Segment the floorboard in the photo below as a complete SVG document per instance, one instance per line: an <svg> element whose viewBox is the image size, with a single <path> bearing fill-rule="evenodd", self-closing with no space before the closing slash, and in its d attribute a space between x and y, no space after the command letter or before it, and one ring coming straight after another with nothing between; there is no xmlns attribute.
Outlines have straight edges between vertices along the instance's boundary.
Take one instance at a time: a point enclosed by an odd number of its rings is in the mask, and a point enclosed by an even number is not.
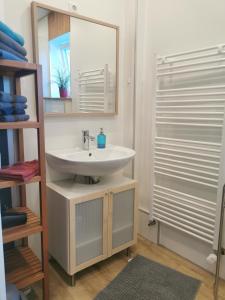
<svg viewBox="0 0 225 300"><path fill-rule="evenodd" d="M77 274L77 279L75 287L68 286L62 279L60 275L50 266L50 300L93 300L96 295L100 291L127 265L128 261L124 251L108 259L93 266ZM201 268L171 251L161 246L156 245L140 237L136 246L132 248L132 255L140 254L150 259L165 265L202 281L202 283L197 295L196 300L213 300L213 285L214 279L213 275ZM221 280L219 294L219 300L225 300L225 281ZM41 289L39 285L35 285L34 289L36 296L31 299L41 299Z"/></svg>

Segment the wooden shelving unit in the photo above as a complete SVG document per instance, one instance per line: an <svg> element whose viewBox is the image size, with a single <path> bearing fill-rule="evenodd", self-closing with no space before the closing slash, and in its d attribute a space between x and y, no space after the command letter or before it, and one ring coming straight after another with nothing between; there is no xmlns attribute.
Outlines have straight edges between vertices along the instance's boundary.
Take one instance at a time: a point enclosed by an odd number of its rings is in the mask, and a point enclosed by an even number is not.
<svg viewBox="0 0 225 300"><path fill-rule="evenodd" d="M36 103L37 121L0 123L0 130L5 130L10 129L15 130L17 137L18 145L17 149L18 153L18 161L25 161L24 148L24 130L31 128L37 131L38 152L39 166L39 175L26 182L10 180L0 180L0 189L18 187L20 192L20 207L13 208L14 211L26 212L28 218L26 224L10 228L3 230L3 240L4 244L14 241L21 240L23 247L16 247L4 252L5 259L6 281L13 283L20 289L25 288L42 279L43 287L43 300L49 300L48 281L48 243L47 226L46 203L46 183L45 160L44 133L43 101L42 92L42 77L40 65L14 61L0 60L0 75L9 77L14 87L14 94L21 95L20 78L26 76L33 75L35 83L35 95ZM27 207L26 194L26 184L36 183L39 184L40 204L40 219ZM28 236L38 233L41 233L41 248L42 256L41 263L29 247L28 242Z"/></svg>
<svg viewBox="0 0 225 300"><path fill-rule="evenodd" d="M12 249L5 251L5 261L6 277L6 281L14 283L20 289L26 288L28 286L40 280L44 279L45 274L42 270L42 266L40 262L30 248L26 247L20 247Z"/></svg>
<svg viewBox="0 0 225 300"><path fill-rule="evenodd" d="M28 121L26 122L10 122L0 123L1 125L1 129L15 129L32 128L39 128L39 123L37 122L32 121Z"/></svg>
<svg viewBox="0 0 225 300"><path fill-rule="evenodd" d="M25 182L12 180L0 180L0 189L5 188L9 188L18 186L26 184L28 184L42 181L40 176L36 176L34 177L30 180Z"/></svg>
<svg viewBox="0 0 225 300"><path fill-rule="evenodd" d="M13 227L9 228L3 230L3 241L4 243L8 243L12 241L18 240L28 236L42 231L43 228L38 217L28 208L26 207L19 207L11 209L8 211L19 212L26 212L27 214L27 223L23 225Z"/></svg>

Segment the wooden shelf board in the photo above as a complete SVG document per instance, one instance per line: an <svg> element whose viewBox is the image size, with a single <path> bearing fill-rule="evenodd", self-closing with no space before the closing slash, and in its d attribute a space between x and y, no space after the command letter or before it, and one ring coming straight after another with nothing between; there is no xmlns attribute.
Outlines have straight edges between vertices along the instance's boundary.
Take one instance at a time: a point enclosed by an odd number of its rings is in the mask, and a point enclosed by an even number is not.
<svg viewBox="0 0 225 300"><path fill-rule="evenodd" d="M25 62L16 61L10 60L6 60L0 59L0 73L4 73L6 75L4 76L10 75L18 77L22 77L28 75L34 74L37 70L38 65L36 64Z"/></svg>
<svg viewBox="0 0 225 300"><path fill-rule="evenodd" d="M42 267L40 262L30 248L26 247L18 247L5 251L5 259L6 281L12 283L16 285L18 289L22 289L44 278L44 274L42 271Z"/></svg>
<svg viewBox="0 0 225 300"><path fill-rule="evenodd" d="M8 180L0 179L0 189L7 188L9 188L31 183L39 182L41 181L41 177L39 176L34 176L31 180L27 181L22 181Z"/></svg>
<svg viewBox="0 0 225 300"><path fill-rule="evenodd" d="M9 210L7 211L14 212L26 212L27 214L27 223L23 225L16 226L9 228L3 230L3 243L9 243L9 242L17 240L42 231L42 226L40 225L40 221L39 219L29 208L25 207L18 207Z"/></svg>
<svg viewBox="0 0 225 300"><path fill-rule="evenodd" d="M0 130L3 129L15 129L32 128L39 128L39 122L33 121L24 121L22 122L0 122Z"/></svg>

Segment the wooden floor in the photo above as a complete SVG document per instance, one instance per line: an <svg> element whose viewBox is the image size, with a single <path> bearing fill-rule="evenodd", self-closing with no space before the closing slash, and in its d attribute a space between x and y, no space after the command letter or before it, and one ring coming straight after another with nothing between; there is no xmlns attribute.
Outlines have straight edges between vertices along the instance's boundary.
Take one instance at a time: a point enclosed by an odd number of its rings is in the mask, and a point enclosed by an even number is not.
<svg viewBox="0 0 225 300"><path fill-rule="evenodd" d="M93 300L96 294L100 291L127 265L128 261L127 257L124 252L122 252L79 273L77 279L75 287L68 286L61 278L59 274L50 265L50 300ZM201 286L197 295L196 300L213 300L213 287L214 277L209 273L185 259L163 247L156 245L141 238L140 237L137 246L132 248L132 255L140 254L150 259L165 265L202 281ZM225 300L225 281L221 280L219 294L219 299ZM38 296L34 299L41 299L40 292L40 286L35 286L35 292Z"/></svg>

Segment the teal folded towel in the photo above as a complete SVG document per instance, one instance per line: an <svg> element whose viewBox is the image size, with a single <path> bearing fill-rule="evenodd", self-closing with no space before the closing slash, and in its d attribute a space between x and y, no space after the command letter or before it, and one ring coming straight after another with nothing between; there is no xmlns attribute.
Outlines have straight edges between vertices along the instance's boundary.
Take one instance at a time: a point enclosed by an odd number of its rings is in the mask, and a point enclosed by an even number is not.
<svg viewBox="0 0 225 300"><path fill-rule="evenodd" d="M0 23L0 30L17 42L22 46L24 45L24 38L19 34L15 32L9 27L4 23L1 20Z"/></svg>
<svg viewBox="0 0 225 300"><path fill-rule="evenodd" d="M24 57L23 59L20 57L9 52L2 49L0 49L0 59L10 60L21 61L26 61L28 60Z"/></svg>
<svg viewBox="0 0 225 300"><path fill-rule="evenodd" d="M18 52L6 45L0 41L0 49L3 50L7 51L8 52L17 56L23 60L26 59L24 55L20 55L22 54Z"/></svg>
<svg viewBox="0 0 225 300"><path fill-rule="evenodd" d="M27 53L26 49L19 44L10 37L4 33L5 32L0 31L0 41L9 47L13 49L17 52L24 56L28 55L27 54Z"/></svg>
<svg viewBox="0 0 225 300"><path fill-rule="evenodd" d="M6 115L0 116L0 122L10 122L25 121L29 120L30 116L29 118L29 115L23 114L22 115L18 114L19 115Z"/></svg>
<svg viewBox="0 0 225 300"><path fill-rule="evenodd" d="M25 103L27 102L27 98L24 96L18 95L14 95L6 93L2 91L0 91L0 102L12 103L16 102L17 103Z"/></svg>

